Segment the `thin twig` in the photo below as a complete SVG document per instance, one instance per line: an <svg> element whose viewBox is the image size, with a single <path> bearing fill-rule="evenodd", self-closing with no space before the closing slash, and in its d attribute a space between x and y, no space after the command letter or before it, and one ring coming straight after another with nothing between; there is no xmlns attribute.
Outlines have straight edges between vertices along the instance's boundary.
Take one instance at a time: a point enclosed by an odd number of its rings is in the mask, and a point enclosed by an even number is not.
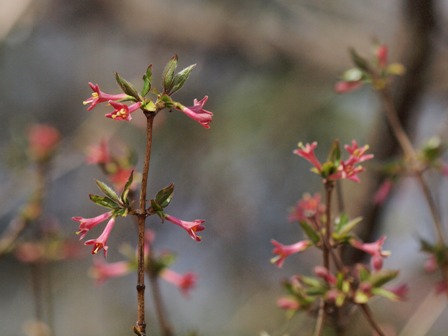
<svg viewBox="0 0 448 336"><path fill-rule="evenodd" d="M366 304L361 304L359 306L364 315L373 329L377 332L379 336L386 336L376 321L373 317L373 315L368 305Z"/></svg>
<svg viewBox="0 0 448 336"><path fill-rule="evenodd" d="M156 113L149 113L145 114L147 119L146 140L145 160L142 175L142 179L139 206L139 214L137 215L138 223L138 258L137 262L138 264L137 287L136 285L137 293L137 321L134 330L137 335L146 336L145 307L145 299L144 295L145 291L145 264L144 255L145 235L146 207L146 199L151 152L152 142L153 121Z"/></svg>

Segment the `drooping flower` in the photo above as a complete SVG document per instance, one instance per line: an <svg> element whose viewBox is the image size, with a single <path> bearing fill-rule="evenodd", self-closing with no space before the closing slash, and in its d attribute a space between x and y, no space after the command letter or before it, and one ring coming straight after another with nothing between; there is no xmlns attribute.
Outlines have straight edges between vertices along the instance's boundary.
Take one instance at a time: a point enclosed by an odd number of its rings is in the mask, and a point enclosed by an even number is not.
<svg viewBox="0 0 448 336"><path fill-rule="evenodd" d="M88 231L104 221L112 217L112 211L108 211L110 212L107 212L92 218L86 218L75 216L77 217L72 217L72 220L80 223L79 225L79 229L76 233L80 235L80 240L82 240L88 232Z"/></svg>
<svg viewBox="0 0 448 336"><path fill-rule="evenodd" d="M185 297L189 297L190 292L196 285L197 281L197 277L195 273L189 272L182 275L169 269L164 269L161 274L161 277L168 282L179 288L181 292Z"/></svg>
<svg viewBox="0 0 448 336"><path fill-rule="evenodd" d="M141 102L137 102L130 105L129 106L125 104L116 102L114 101L109 101L109 104L116 109L112 112L105 115L108 119L109 118L116 120L122 120L129 121L132 119L131 114L132 113L139 109L142 103Z"/></svg>
<svg viewBox="0 0 448 336"><path fill-rule="evenodd" d="M202 108L208 100L208 96L205 96L202 100L198 101L197 99L194 99L194 106L186 107L180 104L175 104L175 108L183 112L189 117L194 120L198 122L204 127L208 129L212 120L213 113Z"/></svg>
<svg viewBox="0 0 448 336"><path fill-rule="evenodd" d="M386 238L386 236L382 236L380 239L375 242L369 243L364 243L353 238L350 242L351 245L356 248L363 251L368 254L372 256L371 262L373 269L377 270L377 271L381 269L383 264L383 259L391 255L390 251L386 251L382 250L383 245Z"/></svg>
<svg viewBox="0 0 448 336"><path fill-rule="evenodd" d="M179 226L185 230L187 231L191 238L197 241L201 241L201 236L197 236L196 232L202 231L206 228L202 225L205 221L203 220L197 219L193 221L184 221L173 216L166 214L165 215L165 219Z"/></svg>
<svg viewBox="0 0 448 336"><path fill-rule="evenodd" d="M288 217L289 221L293 222L298 221L298 222L305 221L311 218L315 217L319 217L324 214L325 210L325 205L321 203L321 195L318 193L316 193L312 196L306 192L301 199L297 203L293 210L290 213Z"/></svg>
<svg viewBox="0 0 448 336"><path fill-rule="evenodd" d="M308 240L303 240L291 245L284 245L273 239L272 238L271 242L274 246L273 253L278 255L271 259L271 262L276 264L280 268L282 267L287 257L291 255L305 250L312 245L312 242Z"/></svg>
<svg viewBox="0 0 448 336"><path fill-rule="evenodd" d="M130 264L126 261L122 261L111 263L107 263L99 259L94 259L93 265L90 270L90 275L95 279L97 284L102 284L107 280L111 278L118 277L128 274L131 270Z"/></svg>
<svg viewBox="0 0 448 336"><path fill-rule="evenodd" d="M56 148L60 140L60 135L59 131L55 128L49 125L43 124L33 124L28 131L29 152L32 157L37 160L44 160L50 157Z"/></svg>
<svg viewBox="0 0 448 336"><path fill-rule="evenodd" d="M93 91L91 97L84 101L83 104L86 105L90 104L90 105L87 109L87 110L91 110L99 103L113 101L118 101L123 100L129 98L129 96L123 93L119 94L108 94L100 90L99 85L88 82L89 85Z"/></svg>
<svg viewBox="0 0 448 336"><path fill-rule="evenodd" d="M107 224L102 234L96 239L89 240L84 243L86 245L93 245L92 254L96 254L99 250L103 249L104 251L104 255L106 258L107 254L108 245L107 247L107 241L112 230L115 224L115 217L112 217Z"/></svg>
<svg viewBox="0 0 448 336"><path fill-rule="evenodd" d="M313 142L313 143L304 145L301 143L298 144L299 148L294 150L293 153L304 158L310 162L317 170L318 174L322 169L322 165L315 155L314 151L317 146L317 142Z"/></svg>

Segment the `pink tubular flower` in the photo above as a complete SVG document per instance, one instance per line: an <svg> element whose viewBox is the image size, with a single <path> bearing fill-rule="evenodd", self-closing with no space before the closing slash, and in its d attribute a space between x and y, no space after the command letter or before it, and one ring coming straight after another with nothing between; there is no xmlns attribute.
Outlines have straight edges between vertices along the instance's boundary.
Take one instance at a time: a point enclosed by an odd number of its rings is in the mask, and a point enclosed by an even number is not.
<svg viewBox="0 0 448 336"><path fill-rule="evenodd" d="M287 297L282 297L277 300L277 305L280 309L289 310L298 310L300 307L299 303L295 300L293 298Z"/></svg>
<svg viewBox="0 0 448 336"><path fill-rule="evenodd" d="M354 247L365 252L366 253L371 255L372 257L371 261L373 269L377 271L381 269L383 264L383 258L387 257L391 254L390 251L382 251L382 247L387 236L382 236L378 241L370 243L363 243L360 241L354 239L349 242Z"/></svg>
<svg viewBox="0 0 448 336"><path fill-rule="evenodd" d="M350 155L349 159L345 161L348 163L346 164L355 164L363 162L371 159L375 156L372 154L365 154L369 147L368 145L364 145L363 147L359 147L356 141L357 140L352 140L352 144L350 145L345 145L344 147L346 150Z"/></svg>
<svg viewBox="0 0 448 336"><path fill-rule="evenodd" d="M94 83L88 82L89 85L93 91L91 97L84 101L83 104L86 105L90 104L90 105L87 109L87 110L91 110L99 103L113 101L117 101L125 99L129 97L129 96L123 93L121 94L109 94L102 92L97 84L92 84Z"/></svg>
<svg viewBox="0 0 448 336"><path fill-rule="evenodd" d="M142 103L141 102L137 102L129 106L125 104L116 102L114 101L109 101L109 104L112 105L115 109L114 111L105 115L108 119L109 118L116 120L122 120L129 121L132 119L131 114L132 113L139 109Z"/></svg>
<svg viewBox="0 0 448 336"><path fill-rule="evenodd" d="M99 144L95 144L89 147L88 152L86 156L86 162L89 164L105 164L110 162L111 161L111 157L107 140L103 139L104 140L101 140Z"/></svg>
<svg viewBox="0 0 448 336"><path fill-rule="evenodd" d="M76 217L72 217L72 220L80 223L79 226L79 231L75 232L80 235L80 240L82 240L88 232L88 231L104 221L112 217L112 211L109 211L98 216L91 218Z"/></svg>
<svg viewBox="0 0 448 336"><path fill-rule="evenodd" d="M389 195L392 189L393 185L393 183L391 179L386 179L380 186L376 192L374 196L373 201L375 204L383 204Z"/></svg>
<svg viewBox="0 0 448 336"><path fill-rule="evenodd" d="M86 245L93 245L92 254L96 254L99 250L103 249L104 250L104 254L105 258L107 255L107 251L108 247L106 244L110 234L115 224L115 217L112 217L107 224L102 234L96 239L89 240L84 243Z"/></svg>
<svg viewBox="0 0 448 336"><path fill-rule="evenodd" d="M347 93L348 93L357 89L361 87L363 84L361 80L357 81L340 81L335 84L334 88L335 92L340 94Z"/></svg>
<svg viewBox="0 0 448 336"><path fill-rule="evenodd" d="M184 221L173 216L165 214L165 219L181 227L185 230L187 231L191 238L197 241L201 241L201 237L196 234L196 232L202 231L206 228L201 224L205 222L206 221L197 219L193 221Z"/></svg>
<svg viewBox="0 0 448 336"><path fill-rule="evenodd" d="M282 267L286 258L291 255L305 250L312 245L311 241L307 240L300 241L294 244L290 245L284 245L273 239L272 238L271 243L275 246L272 252L278 255L271 259L271 262L276 264L280 268Z"/></svg>
<svg viewBox="0 0 448 336"><path fill-rule="evenodd" d="M161 274L161 277L168 282L179 288L179 289L184 296L188 298L191 290L196 286L197 281L197 277L195 273L189 272L182 275L169 269L165 269Z"/></svg>
<svg viewBox="0 0 448 336"><path fill-rule="evenodd" d="M28 132L29 150L30 154L37 160L43 160L49 157L55 149L58 144L60 139L60 135L59 131L55 128L51 126L43 124L36 124L31 126Z"/></svg>
<svg viewBox="0 0 448 336"><path fill-rule="evenodd" d="M326 268L322 266L316 266L314 269L314 273L319 277L323 279L327 284L332 285L336 285L337 281L336 277Z"/></svg>
<svg viewBox="0 0 448 336"><path fill-rule="evenodd" d="M314 151L317 146L317 142L313 142L312 144L306 144L304 147L302 143L298 143L299 149L294 150L293 153L304 158L310 162L317 170L319 173L322 169L322 166L320 162L315 155Z"/></svg>
<svg viewBox="0 0 448 336"><path fill-rule="evenodd" d="M295 207L288 217L289 221L293 222L298 221L298 222L305 221L309 219L314 217L318 217L324 214L325 210L325 206L321 202L321 198L320 194L316 193L312 196L306 192L301 199L297 203Z"/></svg>
<svg viewBox="0 0 448 336"><path fill-rule="evenodd" d="M202 108L208 100L208 96L205 96L202 100L198 101L194 98L194 105L190 107L186 107L180 104L175 105L176 108L184 113L189 117L198 122L205 128L210 128L210 122L212 121L213 113Z"/></svg>
<svg viewBox="0 0 448 336"><path fill-rule="evenodd" d="M366 170L359 164L363 162L371 159L374 157L373 154L365 154L369 148L368 144L360 148L355 140L353 140L351 145L345 145L344 147L350 155L348 159L341 162L338 168L336 173L335 173L328 177L333 180L340 179L348 179L359 183L360 181L358 174Z"/></svg>
<svg viewBox="0 0 448 336"><path fill-rule="evenodd" d="M100 259L95 259L92 268L91 266L90 274L96 281L97 284L102 284L107 280L111 278L118 277L125 275L129 273L131 269L128 261L123 261L112 263L105 263L104 261L100 261Z"/></svg>

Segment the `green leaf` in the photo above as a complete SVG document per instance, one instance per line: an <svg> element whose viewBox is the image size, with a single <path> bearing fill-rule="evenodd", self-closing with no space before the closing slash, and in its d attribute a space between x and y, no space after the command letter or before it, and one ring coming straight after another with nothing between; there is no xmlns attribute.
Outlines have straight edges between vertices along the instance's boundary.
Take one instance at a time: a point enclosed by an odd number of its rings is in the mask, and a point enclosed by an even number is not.
<svg viewBox="0 0 448 336"><path fill-rule="evenodd" d="M373 288L372 291L373 294L376 295L384 297L392 301L400 301L400 297L398 296L394 293L386 289L382 288Z"/></svg>
<svg viewBox="0 0 448 336"><path fill-rule="evenodd" d="M171 184L164 188L159 191L156 196L155 201L162 209L167 207L170 203L172 199L174 191L174 185L172 182Z"/></svg>
<svg viewBox="0 0 448 336"><path fill-rule="evenodd" d="M112 200L117 203L119 203L119 199L118 196L115 191L104 183L98 180L96 180L96 183L99 188L106 196Z"/></svg>
<svg viewBox="0 0 448 336"><path fill-rule="evenodd" d="M98 205L111 209L117 209L121 207L116 203L116 202L111 199L110 198L92 194L90 194L89 197L91 200L93 202Z"/></svg>
<svg viewBox="0 0 448 336"><path fill-rule="evenodd" d="M190 74L193 69L196 65L197 64L193 64L188 67L185 68L177 74L175 76L173 80L173 87L171 91L171 95L181 89L189 77Z"/></svg>
<svg viewBox="0 0 448 336"><path fill-rule="evenodd" d="M144 84L143 86L142 93L141 93L143 97L146 96L151 89L152 79L152 65L153 64L149 65L143 77Z"/></svg>
<svg viewBox="0 0 448 336"><path fill-rule="evenodd" d="M132 85L132 84L127 81L117 73L115 73L116 80L119 85L125 94L126 94L135 98L137 102L141 100L137 91Z"/></svg>
<svg viewBox="0 0 448 336"><path fill-rule="evenodd" d="M324 179L325 178L337 172L337 165L330 161L329 161L322 163L321 175Z"/></svg>
<svg viewBox="0 0 448 336"><path fill-rule="evenodd" d="M320 237L318 233L316 232L314 228L311 227L308 223L304 221L300 221L299 223L305 233L313 243L315 245L320 242Z"/></svg>
<svg viewBox="0 0 448 336"><path fill-rule="evenodd" d="M431 137L425 144L422 150L422 152L424 159L428 162L433 162L440 157L443 153L445 149L441 142L440 138L438 137Z"/></svg>
<svg viewBox="0 0 448 336"><path fill-rule="evenodd" d="M349 219L348 215L344 213L341 213L340 216L337 217L335 221L335 228L334 226L335 232L339 233L342 228L348 223Z"/></svg>
<svg viewBox="0 0 448 336"><path fill-rule="evenodd" d="M130 175L126 183L122 193L121 196L121 201L126 204L129 204L128 199L127 199L130 189L131 186L133 181L133 176L134 170L132 170Z"/></svg>
<svg viewBox="0 0 448 336"><path fill-rule="evenodd" d="M143 109L149 112L154 112L158 109L157 108L154 102L150 100L146 101L142 104L142 109Z"/></svg>
<svg viewBox="0 0 448 336"><path fill-rule="evenodd" d="M127 208L121 208L117 209L114 209L113 213L116 217L120 216L122 217L126 217L129 211L129 209Z"/></svg>
<svg viewBox="0 0 448 336"><path fill-rule="evenodd" d="M351 233L356 226L358 224L362 221L362 217L357 217L343 224L338 233L343 236L347 235L347 234Z"/></svg>
<svg viewBox="0 0 448 336"><path fill-rule="evenodd" d="M339 142L338 140L334 140L333 144L328 156L328 161L332 162L336 166L338 166L341 159L341 154Z"/></svg>
<svg viewBox="0 0 448 336"><path fill-rule="evenodd" d="M427 252L433 254L437 250L436 246L432 245L431 243L426 240L422 238L420 238L420 247L422 251Z"/></svg>
<svg viewBox="0 0 448 336"><path fill-rule="evenodd" d="M164 94L160 96L159 95L158 100L159 100L163 102L165 107L168 108L172 108L175 104L171 98L168 95Z"/></svg>
<svg viewBox="0 0 448 336"><path fill-rule="evenodd" d="M372 274L369 280L373 287L381 287L381 286L397 277L399 273L399 271L391 270L386 270L384 269Z"/></svg>
<svg viewBox="0 0 448 336"><path fill-rule="evenodd" d="M162 75L164 91L165 93L170 94L172 89L174 85L174 72L177 67L178 61L178 56L174 55L166 65Z"/></svg>
<svg viewBox="0 0 448 336"><path fill-rule="evenodd" d="M368 302L369 298L369 296L365 293L359 290L355 292L354 298L354 302L358 304L364 304Z"/></svg>
<svg viewBox="0 0 448 336"><path fill-rule="evenodd" d="M356 67L363 71L369 72L369 65L367 61L362 57L352 48L350 48L349 51L351 58Z"/></svg>

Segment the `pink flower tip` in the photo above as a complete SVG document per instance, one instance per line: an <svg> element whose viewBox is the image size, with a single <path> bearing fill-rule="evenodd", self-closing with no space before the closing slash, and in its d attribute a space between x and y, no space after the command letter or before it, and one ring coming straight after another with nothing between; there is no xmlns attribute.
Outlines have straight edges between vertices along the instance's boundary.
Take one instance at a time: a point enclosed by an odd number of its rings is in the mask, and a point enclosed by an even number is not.
<svg viewBox="0 0 448 336"><path fill-rule="evenodd" d="M203 100L198 101L197 99L194 99L194 106L186 107L180 104L175 104L176 109L181 111L189 117L194 120L200 123L203 127L208 129L210 128L210 124L212 120L213 114L212 112L208 111L203 108L208 99L208 96L204 96Z"/></svg>
<svg viewBox="0 0 448 336"><path fill-rule="evenodd" d="M173 216L165 214L165 219L182 228L187 231L191 238L199 242L202 239L200 235L199 237L196 233L205 230L205 228L202 224L206 221L205 220L197 219L193 221L184 221Z"/></svg>

